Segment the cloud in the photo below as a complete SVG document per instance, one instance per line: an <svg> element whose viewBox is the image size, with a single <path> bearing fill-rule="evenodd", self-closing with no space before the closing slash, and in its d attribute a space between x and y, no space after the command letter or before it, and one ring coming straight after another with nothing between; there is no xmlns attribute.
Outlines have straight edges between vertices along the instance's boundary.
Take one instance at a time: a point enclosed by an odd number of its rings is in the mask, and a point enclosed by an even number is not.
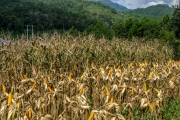
<svg viewBox="0 0 180 120"><path fill-rule="evenodd" d="M146 7L155 5L162 4L167 4L163 1L160 1L156 2L150 2L143 6L143 8L147 8Z"/></svg>
<svg viewBox="0 0 180 120"><path fill-rule="evenodd" d="M170 4L172 6L176 4L177 2L177 0L173 0Z"/></svg>
<svg viewBox="0 0 180 120"><path fill-rule="evenodd" d="M170 6L174 5L176 2L176 0L110 0L116 3L118 3L122 5L127 7L128 8L132 9L141 8L147 7L152 5L165 4L169 5Z"/></svg>

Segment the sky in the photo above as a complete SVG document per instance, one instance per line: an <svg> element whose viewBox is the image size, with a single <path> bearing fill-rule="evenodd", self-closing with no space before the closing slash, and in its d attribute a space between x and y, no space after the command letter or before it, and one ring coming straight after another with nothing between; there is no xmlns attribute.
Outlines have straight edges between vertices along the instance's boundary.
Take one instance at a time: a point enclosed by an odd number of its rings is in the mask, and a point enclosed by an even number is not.
<svg viewBox="0 0 180 120"><path fill-rule="evenodd" d="M177 0L110 0L112 1L119 4L124 6L130 9L143 8L145 8L152 5L162 4L166 4L170 6L174 5L175 4Z"/></svg>

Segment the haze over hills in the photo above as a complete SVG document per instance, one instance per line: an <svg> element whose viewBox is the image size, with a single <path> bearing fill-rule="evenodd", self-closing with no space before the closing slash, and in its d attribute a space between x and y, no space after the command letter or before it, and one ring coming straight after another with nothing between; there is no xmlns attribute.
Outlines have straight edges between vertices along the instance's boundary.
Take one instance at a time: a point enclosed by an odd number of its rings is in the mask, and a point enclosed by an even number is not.
<svg viewBox="0 0 180 120"><path fill-rule="evenodd" d="M129 11L131 9L129 9L124 6L117 3L115 3L110 0L93 0L91 1L98 2L99 2L105 5L115 9L115 10L125 12L125 11Z"/></svg>

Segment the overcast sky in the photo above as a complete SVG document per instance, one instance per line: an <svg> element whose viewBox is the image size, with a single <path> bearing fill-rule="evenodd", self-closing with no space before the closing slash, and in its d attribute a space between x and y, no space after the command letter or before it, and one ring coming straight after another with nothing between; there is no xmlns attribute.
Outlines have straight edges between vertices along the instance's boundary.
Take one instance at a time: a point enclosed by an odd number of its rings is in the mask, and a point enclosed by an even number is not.
<svg viewBox="0 0 180 120"><path fill-rule="evenodd" d="M167 5L171 6L175 4L177 0L110 0L116 3L118 3L122 5L127 7L128 8L133 9L140 8L144 8L152 5L163 4L169 4Z"/></svg>

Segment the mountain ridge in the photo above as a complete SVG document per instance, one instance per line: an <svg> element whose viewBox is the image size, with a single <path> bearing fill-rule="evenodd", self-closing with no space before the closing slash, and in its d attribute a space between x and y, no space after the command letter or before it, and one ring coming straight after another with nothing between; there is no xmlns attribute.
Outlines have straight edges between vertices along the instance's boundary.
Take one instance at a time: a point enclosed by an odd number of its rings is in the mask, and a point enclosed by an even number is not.
<svg viewBox="0 0 180 120"><path fill-rule="evenodd" d="M135 17L138 18L146 17L156 20L160 20L166 15L172 16L174 11L175 10L171 7L170 7L166 4L161 4L149 6L145 8L129 9L124 6L117 3L112 2L114 1L108 0L90 0L90 1L99 3L114 9L114 10L125 13L130 14L130 15Z"/></svg>
<svg viewBox="0 0 180 120"><path fill-rule="evenodd" d="M142 16L149 17L151 18L152 16L157 17L162 17L166 15L172 16L174 11L174 8L169 7L167 4L160 4L156 5L150 6L146 8L138 8L127 12L127 13L137 16Z"/></svg>
<svg viewBox="0 0 180 120"><path fill-rule="evenodd" d="M117 3L112 2L114 1L108 0L92 0L90 1L96 2L100 2L100 3L115 9L116 10L122 12L130 11L131 10L126 7Z"/></svg>

